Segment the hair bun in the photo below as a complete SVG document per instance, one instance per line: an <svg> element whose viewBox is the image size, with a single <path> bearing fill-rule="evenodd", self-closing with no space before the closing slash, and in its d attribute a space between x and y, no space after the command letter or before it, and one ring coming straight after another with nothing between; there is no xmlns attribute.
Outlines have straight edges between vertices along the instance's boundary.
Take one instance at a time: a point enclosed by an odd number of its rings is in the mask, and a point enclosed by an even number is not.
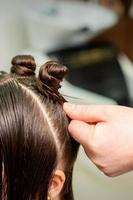
<svg viewBox="0 0 133 200"><path fill-rule="evenodd" d="M39 79L42 83L46 85L50 88L54 90L58 91L58 90L61 86L60 87L60 82L62 81L64 77L67 73L68 72L68 68L65 66L55 61L49 61L47 62L41 66L39 73Z"/></svg>
<svg viewBox="0 0 133 200"><path fill-rule="evenodd" d="M18 75L27 76L35 75L36 64L35 61L34 57L30 55L18 55L14 57L11 62L12 63L11 72L12 73L14 73Z"/></svg>

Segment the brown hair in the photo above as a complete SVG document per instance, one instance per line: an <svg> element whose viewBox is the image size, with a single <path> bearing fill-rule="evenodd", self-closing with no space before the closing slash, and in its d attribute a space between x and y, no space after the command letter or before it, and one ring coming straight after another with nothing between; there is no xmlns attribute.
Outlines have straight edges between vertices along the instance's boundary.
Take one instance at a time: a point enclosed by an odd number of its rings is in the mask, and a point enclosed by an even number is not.
<svg viewBox="0 0 133 200"><path fill-rule="evenodd" d="M69 120L64 112L62 107L64 100L58 90L60 87L60 83L68 71L66 67L54 61L50 61L41 66L38 77L35 74L36 65L33 57L29 55L24 55L20 56L17 56L12 59L12 65L10 74L1 73L0 78L0 145L1 149L0 170L1 175L0 178L0 195L2 200L47 200L48 187L54 171L59 161L62 160L64 165L64 170L66 177L65 183L61 193L61 200L73 200L72 185L72 174L74 162L76 158L79 146L76 141L70 137L67 129Z"/></svg>

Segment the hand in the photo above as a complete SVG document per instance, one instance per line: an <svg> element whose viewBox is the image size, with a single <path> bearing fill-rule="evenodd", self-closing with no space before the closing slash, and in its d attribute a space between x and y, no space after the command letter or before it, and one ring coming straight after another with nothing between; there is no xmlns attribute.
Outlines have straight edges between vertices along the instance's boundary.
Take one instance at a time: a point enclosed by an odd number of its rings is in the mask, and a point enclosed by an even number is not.
<svg viewBox="0 0 133 200"><path fill-rule="evenodd" d="M68 103L64 103L64 109L66 113L72 120L69 125L68 129L73 138L83 145L85 151L87 155L97 167L107 175L112 177L117 176L126 172L133 170L133 109L128 107L108 105L104 106L96 105L73 105Z"/></svg>

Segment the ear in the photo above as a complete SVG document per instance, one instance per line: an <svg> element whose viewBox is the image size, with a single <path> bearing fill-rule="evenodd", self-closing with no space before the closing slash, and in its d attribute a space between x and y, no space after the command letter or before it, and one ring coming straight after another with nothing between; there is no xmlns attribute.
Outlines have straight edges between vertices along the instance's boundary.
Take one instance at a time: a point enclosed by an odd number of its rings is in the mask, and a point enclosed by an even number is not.
<svg viewBox="0 0 133 200"><path fill-rule="evenodd" d="M56 170L54 173L54 176L53 176L49 186L49 190L48 191L51 199L53 199L57 197L57 195L58 197L63 187L65 180L66 177L65 176L64 172L60 170Z"/></svg>

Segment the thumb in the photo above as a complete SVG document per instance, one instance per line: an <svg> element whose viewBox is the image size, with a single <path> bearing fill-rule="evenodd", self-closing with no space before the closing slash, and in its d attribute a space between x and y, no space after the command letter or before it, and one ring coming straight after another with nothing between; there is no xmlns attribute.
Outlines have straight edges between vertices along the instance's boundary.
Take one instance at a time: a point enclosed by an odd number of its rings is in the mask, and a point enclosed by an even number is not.
<svg viewBox="0 0 133 200"><path fill-rule="evenodd" d="M94 123L102 121L106 121L107 119L108 106L98 105L76 105L68 103L64 103L63 107L65 112L66 112L66 113L70 118L75 120L79 120L90 123Z"/></svg>
<svg viewBox="0 0 133 200"><path fill-rule="evenodd" d="M86 145L88 149L89 143L91 143L93 135L94 135L95 127L96 126L92 124L90 125L82 121L74 120L72 120L69 125L68 128L69 131L71 136L78 142L85 147Z"/></svg>

